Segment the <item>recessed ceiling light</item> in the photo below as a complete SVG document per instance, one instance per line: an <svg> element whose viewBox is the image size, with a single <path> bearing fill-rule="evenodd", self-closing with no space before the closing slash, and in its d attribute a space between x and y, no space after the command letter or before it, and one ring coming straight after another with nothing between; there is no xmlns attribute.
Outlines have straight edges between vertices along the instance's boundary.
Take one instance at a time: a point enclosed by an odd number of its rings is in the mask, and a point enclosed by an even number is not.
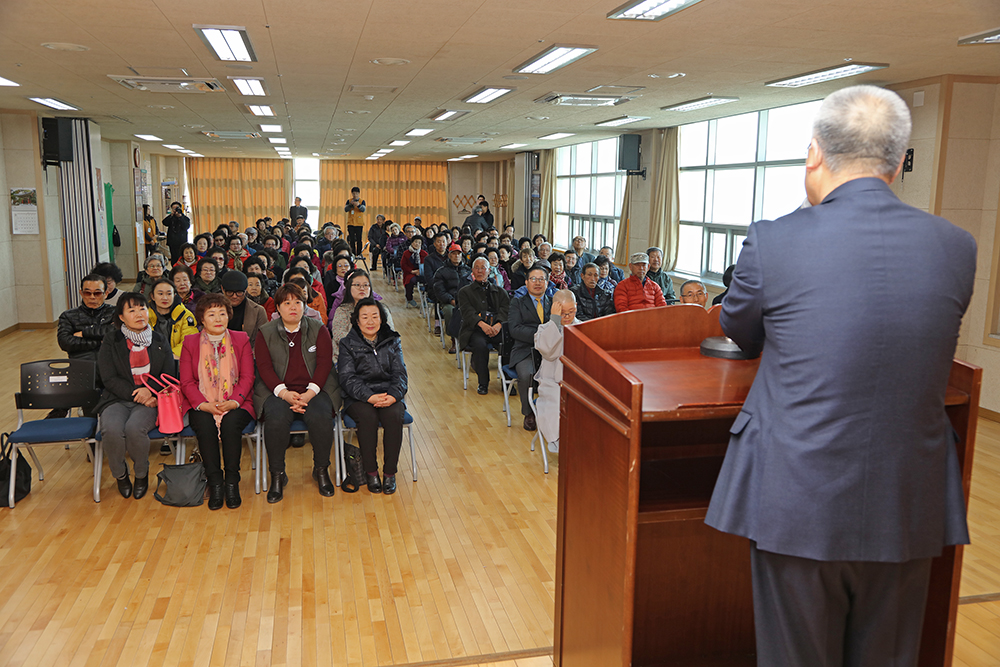
<svg viewBox="0 0 1000 667"><path fill-rule="evenodd" d="M148 108L160 109L163 110L176 108L174 106L170 105L148 105L147 104Z"/></svg>
<svg viewBox="0 0 1000 667"><path fill-rule="evenodd" d="M502 149L500 150L520 148L528 145L524 143L510 143L512 144L503 145L498 148Z"/></svg>
<svg viewBox="0 0 1000 667"><path fill-rule="evenodd" d="M557 140L567 138L575 135L572 133L554 133L539 137L540 140Z"/></svg>
<svg viewBox="0 0 1000 667"><path fill-rule="evenodd" d="M477 155L464 155L459 157L461 158L459 159L469 159L476 158L479 156Z"/></svg>
<svg viewBox="0 0 1000 667"><path fill-rule="evenodd" d="M268 94L265 88L263 78L228 77L237 88L242 95L247 96L265 96Z"/></svg>
<svg viewBox="0 0 1000 667"><path fill-rule="evenodd" d="M10 80L0 77L0 86L18 86L21 85Z"/></svg>
<svg viewBox="0 0 1000 667"><path fill-rule="evenodd" d="M188 156L191 157L196 157L200 158L205 156L202 154L196 153L192 153Z"/></svg>
<svg viewBox="0 0 1000 667"><path fill-rule="evenodd" d="M1000 43L1000 28L996 28L988 31L964 37L959 39L958 45L991 44Z"/></svg>
<svg viewBox="0 0 1000 667"><path fill-rule="evenodd" d="M376 154L380 153L383 154L387 154L392 152L396 149L388 148L383 148L376 151Z"/></svg>
<svg viewBox="0 0 1000 667"><path fill-rule="evenodd" d="M649 120L649 117L631 116L627 115L594 124L600 127L615 127L640 121Z"/></svg>
<svg viewBox="0 0 1000 667"><path fill-rule="evenodd" d="M229 61L254 62L257 60L245 27L233 26L192 25L194 29L221 61Z"/></svg>
<svg viewBox="0 0 1000 667"><path fill-rule="evenodd" d="M140 139L148 141L154 141L159 142L163 140L155 135L143 134L135 134L134 136Z"/></svg>
<svg viewBox="0 0 1000 667"><path fill-rule="evenodd" d="M615 9L607 15L608 19L643 20L658 21L701 1L699 0L634 0Z"/></svg>
<svg viewBox="0 0 1000 667"><path fill-rule="evenodd" d="M564 106L592 107L603 106L615 106L630 101L631 98L614 95L586 94L562 94L553 92L545 95L535 100L536 103L550 104Z"/></svg>
<svg viewBox="0 0 1000 667"><path fill-rule="evenodd" d="M258 127L260 127L261 131L267 133L278 133L282 132L282 126L274 124L262 124Z"/></svg>
<svg viewBox="0 0 1000 667"><path fill-rule="evenodd" d="M740 99L736 97L717 97L710 95L705 97L696 99L665 107L660 108L664 111L672 111L683 112L707 108L708 107L734 102Z"/></svg>
<svg viewBox="0 0 1000 667"><path fill-rule="evenodd" d="M275 114L272 107L268 105L246 105L246 107L253 115L258 116L268 116L272 117L276 115Z"/></svg>
<svg viewBox="0 0 1000 667"><path fill-rule="evenodd" d="M178 150L176 151L184 150L183 146L172 144L168 145L164 143L163 147L173 150Z"/></svg>
<svg viewBox="0 0 1000 667"><path fill-rule="evenodd" d="M287 138L273 137L268 139L271 144L286 144L287 142Z"/></svg>
<svg viewBox="0 0 1000 667"><path fill-rule="evenodd" d="M196 152L195 151L187 149L181 149L177 152L181 152L187 154L193 154ZM231 147L234 148L236 147Z"/></svg>
<svg viewBox="0 0 1000 667"><path fill-rule="evenodd" d="M486 87L481 89L463 101L467 103L484 104L489 103L515 90L514 88Z"/></svg>
<svg viewBox="0 0 1000 667"><path fill-rule="evenodd" d="M314 153L316 152L312 153L312 156L316 157L320 157L321 154L319 153Z"/></svg>
<svg viewBox="0 0 1000 667"><path fill-rule="evenodd" d="M191 129L200 129L205 127L205 125L201 124L187 124L183 125L183 127Z"/></svg>
<svg viewBox="0 0 1000 667"><path fill-rule="evenodd" d="M406 133L405 136L425 136L433 132L433 129L421 129L413 129Z"/></svg>
<svg viewBox="0 0 1000 667"><path fill-rule="evenodd" d="M410 141L404 140L395 140L389 143L390 146L399 147L407 145L411 142Z"/></svg>
<svg viewBox="0 0 1000 667"><path fill-rule="evenodd" d="M546 74L559 69L596 51L597 47L586 46L558 45L552 46L528 61L514 68L513 72L525 74Z"/></svg>
<svg viewBox="0 0 1000 667"><path fill-rule="evenodd" d="M33 97L28 99L44 106L58 110L69 111L80 110L79 108L54 98L37 98Z"/></svg>
<svg viewBox="0 0 1000 667"><path fill-rule="evenodd" d="M681 72L677 72L671 74L666 77L669 79L673 79L686 77L686 73Z"/></svg>
<svg viewBox="0 0 1000 667"><path fill-rule="evenodd" d="M550 120L550 117L540 116L530 116L526 117L527 120L538 121Z"/></svg>
<svg viewBox="0 0 1000 667"><path fill-rule="evenodd" d="M887 68L889 64L849 62L845 64L819 70L777 80L766 82L766 86L795 88L862 74L871 71Z"/></svg>
<svg viewBox="0 0 1000 667"><path fill-rule="evenodd" d="M373 64L384 66L399 66L408 64L412 61L402 58L393 58L376 58L369 61Z"/></svg>
<svg viewBox="0 0 1000 667"><path fill-rule="evenodd" d="M452 110L444 110L431 117L431 120L436 121L445 121L454 120L469 113L468 111Z"/></svg>
<svg viewBox="0 0 1000 667"><path fill-rule="evenodd" d="M40 45L46 48L57 51L80 52L90 50L90 47L77 44L55 42L53 43L44 43Z"/></svg>

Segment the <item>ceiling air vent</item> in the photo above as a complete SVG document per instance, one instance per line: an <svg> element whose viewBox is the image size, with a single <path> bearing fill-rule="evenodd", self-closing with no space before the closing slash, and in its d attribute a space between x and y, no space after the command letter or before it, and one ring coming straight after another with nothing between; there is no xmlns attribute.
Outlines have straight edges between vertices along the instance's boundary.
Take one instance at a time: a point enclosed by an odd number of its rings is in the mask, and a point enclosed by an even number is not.
<svg viewBox="0 0 1000 667"><path fill-rule="evenodd" d="M254 139L262 137L261 133L250 131L203 131L202 134L214 139Z"/></svg>
<svg viewBox="0 0 1000 667"><path fill-rule="evenodd" d="M573 93L561 93L553 92L534 100L538 103L567 106L588 107L615 106L630 101L630 98L617 95L605 95L590 93L575 94Z"/></svg>
<svg viewBox="0 0 1000 667"><path fill-rule="evenodd" d="M370 85L351 85L349 88L349 92L357 94L368 95L391 94L396 92L398 88L394 86Z"/></svg>
<svg viewBox="0 0 1000 667"><path fill-rule="evenodd" d="M128 89L172 94L189 93L225 92L225 89L217 79L209 78L145 77L107 75Z"/></svg>
<svg viewBox="0 0 1000 667"><path fill-rule="evenodd" d="M439 137L434 141L456 145L468 145L484 143L492 139L481 137Z"/></svg>

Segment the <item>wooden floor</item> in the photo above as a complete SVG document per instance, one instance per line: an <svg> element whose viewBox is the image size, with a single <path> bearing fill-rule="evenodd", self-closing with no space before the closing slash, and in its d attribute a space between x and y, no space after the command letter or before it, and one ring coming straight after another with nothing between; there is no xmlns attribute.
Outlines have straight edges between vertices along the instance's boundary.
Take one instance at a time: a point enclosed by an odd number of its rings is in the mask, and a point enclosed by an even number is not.
<svg viewBox="0 0 1000 667"><path fill-rule="evenodd" d="M414 416L419 482L400 475L399 493L390 497L338 492L331 500L320 497L311 479L310 447L288 451L287 468L291 480L283 502L272 506L253 494L249 455L243 455L243 506L236 511L164 507L149 496L140 501L121 499L105 469L101 504L92 503L90 469L82 449L38 449L47 476L15 510L0 509L0 666L47 665L282 665L551 667L558 456L546 476L515 411L514 427L507 429L497 381L487 397L462 389L461 373L428 332L418 311L403 309L403 297L376 278L402 335L411 386L406 405ZM974 544L966 550L955 665L982 667L1000 665L1000 423L980 422L970 515ZM53 330L17 332L0 340L0 385L15 391L21 361L61 356ZM0 397L0 430L11 431L16 422L12 399ZM151 472L165 460L153 451ZM400 471L408 469L409 455L405 446Z"/></svg>

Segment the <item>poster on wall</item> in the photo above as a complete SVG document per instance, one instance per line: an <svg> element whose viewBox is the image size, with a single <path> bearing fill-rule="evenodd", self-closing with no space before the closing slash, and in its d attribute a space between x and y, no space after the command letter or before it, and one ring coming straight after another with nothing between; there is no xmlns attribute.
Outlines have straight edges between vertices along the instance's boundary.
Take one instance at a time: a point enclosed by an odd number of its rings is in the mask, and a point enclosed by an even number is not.
<svg viewBox="0 0 1000 667"><path fill-rule="evenodd" d="M37 207L37 191L33 188L10 188L12 230L13 234L40 234Z"/></svg>

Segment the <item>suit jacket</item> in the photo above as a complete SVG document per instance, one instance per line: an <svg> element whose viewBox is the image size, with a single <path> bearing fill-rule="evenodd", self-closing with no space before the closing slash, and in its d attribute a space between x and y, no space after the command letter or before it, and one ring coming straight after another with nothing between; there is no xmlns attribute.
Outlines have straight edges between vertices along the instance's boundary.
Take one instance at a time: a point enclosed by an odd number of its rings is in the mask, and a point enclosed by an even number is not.
<svg viewBox="0 0 1000 667"><path fill-rule="evenodd" d="M246 298L244 302L246 304L242 328L244 333L248 336L251 348L255 341L258 330L268 322L268 316L265 307L255 302L251 298Z"/></svg>
<svg viewBox="0 0 1000 667"><path fill-rule="evenodd" d="M817 560L901 562L940 555L943 546L968 542L961 478L951 429L944 407L945 391L962 318L972 294L977 248L971 235L942 219L902 204L882 180L862 177L839 186L818 206L802 209L780 219L751 224L720 317L723 330L745 350L763 349L759 370L742 410L731 427L731 440L705 520L710 526L755 540L760 550Z"/></svg>
<svg viewBox="0 0 1000 667"><path fill-rule="evenodd" d="M508 365L512 368L523 360L532 357L534 349L534 336L538 328L543 322L539 321L536 304L529 293L511 300L509 311L509 330L514 342ZM549 320L551 305L551 297L543 296L542 302L545 322Z"/></svg>
<svg viewBox="0 0 1000 667"><path fill-rule="evenodd" d="M199 387L199 374L201 333L193 333L184 338L180 357L179 370L182 398L182 413L194 409L206 400ZM253 405L253 392L255 380L255 369L251 343L247 334L240 331L228 331L236 357L239 377L230 398L240 403L239 407L247 411L253 418L256 414Z"/></svg>

